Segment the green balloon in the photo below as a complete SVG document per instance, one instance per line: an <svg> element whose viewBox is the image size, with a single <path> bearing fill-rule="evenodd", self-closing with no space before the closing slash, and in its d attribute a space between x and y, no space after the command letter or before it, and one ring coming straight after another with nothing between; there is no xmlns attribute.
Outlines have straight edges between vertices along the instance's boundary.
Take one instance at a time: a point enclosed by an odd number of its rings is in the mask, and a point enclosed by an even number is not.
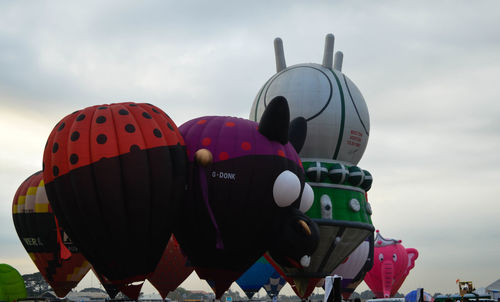
<svg viewBox="0 0 500 302"><path fill-rule="evenodd" d="M24 281L22 277L18 271L10 265L6 264L0 264L0 301L6 301L11 302L15 300L27 298L27 293Z"/></svg>

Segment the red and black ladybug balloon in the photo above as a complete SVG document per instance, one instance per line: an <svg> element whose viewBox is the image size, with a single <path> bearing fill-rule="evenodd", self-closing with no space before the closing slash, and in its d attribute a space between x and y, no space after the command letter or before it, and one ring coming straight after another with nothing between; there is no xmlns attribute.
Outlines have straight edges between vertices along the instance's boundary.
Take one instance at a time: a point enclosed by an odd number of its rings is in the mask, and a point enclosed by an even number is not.
<svg viewBox="0 0 500 302"><path fill-rule="evenodd" d="M65 117L55 126L48 139L43 158L44 170L43 175L49 200L55 213L63 227L97 272L116 284L126 284L145 279L155 268L171 235L172 227L177 222L176 213L183 194L185 179L186 153L183 139L173 121L159 108L149 104L117 103L90 107L75 112Z"/></svg>

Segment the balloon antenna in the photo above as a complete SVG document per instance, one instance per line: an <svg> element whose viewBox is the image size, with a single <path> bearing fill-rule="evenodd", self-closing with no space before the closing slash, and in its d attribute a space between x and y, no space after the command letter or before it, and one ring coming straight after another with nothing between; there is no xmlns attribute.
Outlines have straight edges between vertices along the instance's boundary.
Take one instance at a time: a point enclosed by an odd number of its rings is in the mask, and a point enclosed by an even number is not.
<svg viewBox="0 0 500 302"><path fill-rule="evenodd" d="M275 54L276 66L277 73L285 69L286 69L286 63L284 54L283 45L281 38L277 37L279 38L275 38L274 43Z"/></svg>
<svg viewBox="0 0 500 302"><path fill-rule="evenodd" d="M324 51L323 62L322 64L325 68L332 69L333 57L334 39L335 41L334 35L330 33L326 35L325 40L325 46Z"/></svg>
<svg viewBox="0 0 500 302"><path fill-rule="evenodd" d="M334 65L334 69L339 70L337 71L342 71L343 55L343 54L341 51L337 51L335 54Z"/></svg>

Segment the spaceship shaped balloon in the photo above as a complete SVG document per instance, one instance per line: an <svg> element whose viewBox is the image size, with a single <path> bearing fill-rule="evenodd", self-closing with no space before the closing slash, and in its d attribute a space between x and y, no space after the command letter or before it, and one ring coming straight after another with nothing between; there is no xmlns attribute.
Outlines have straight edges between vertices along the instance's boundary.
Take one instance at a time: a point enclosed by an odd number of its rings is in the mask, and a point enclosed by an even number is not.
<svg viewBox="0 0 500 302"><path fill-rule="evenodd" d="M328 159L346 162L356 165L362 157L367 145L370 129L369 113L364 99L360 91L354 83L341 71L343 55L340 51L335 54L335 61L333 65L333 55L334 37L331 33L326 36L325 50L322 64L309 63L286 66L282 42L280 38L275 39L276 74L272 76L260 90L257 95L251 108L250 119L258 121L269 102L276 96L284 96L289 102L291 119L302 117L307 123L308 130L304 145L300 153L301 158L315 158Z"/></svg>
<svg viewBox="0 0 500 302"><path fill-rule="evenodd" d="M415 261L418 257L418 251L413 248L406 248L401 244L401 240L389 239L383 238L377 229L375 240L374 257L373 268L367 273L364 280L377 298L385 298L394 296L403 283L410 271L415 266Z"/></svg>
<svg viewBox="0 0 500 302"><path fill-rule="evenodd" d="M275 49L277 73L268 80L257 94L250 113L250 118L258 122L270 99L277 95L282 95L289 100L292 121L290 131L290 138L301 138L302 148L299 154L306 172L306 181L313 189L315 198L313 204L306 214L320 226L320 245L311 258L309 268L290 268L280 266L274 254L270 253L266 257L286 278L298 296L304 299L311 294L320 280L331 273L358 246L374 231L371 219L371 208L366 198L366 191L370 189L372 180L371 174L356 166L362 156L368 142L369 130L369 117L366 104L359 90L350 79L341 72L342 54L338 53L333 65L333 35L329 34L326 38L324 59L322 64L300 64L287 67L285 61L282 42L278 37L275 41Z"/></svg>
<svg viewBox="0 0 500 302"><path fill-rule="evenodd" d="M295 149L288 141L289 113L286 98L276 97L269 104L259 124L242 118L212 116L198 118L187 122L179 127L181 133L185 140L189 159L189 180L186 199L182 206L178 227L174 233L182 248L186 253L200 278L207 280L215 290L217 299L239 277L268 250L274 251L277 255L307 264L318 243L318 230L316 224L301 212L299 208L307 209L313 199L312 189L304 182L304 174L300 160Z"/></svg>
<svg viewBox="0 0 500 302"><path fill-rule="evenodd" d="M46 194L41 171L32 175L21 184L14 197L12 209L14 223L16 230L23 245L43 277L52 288L58 297L65 297L80 281L84 277L91 267L89 263L59 225L52 211Z"/></svg>
<svg viewBox="0 0 500 302"><path fill-rule="evenodd" d="M184 142L173 121L159 108L149 104L125 103L94 106L79 110L63 118L53 129L48 139L43 158L45 185L50 204L61 225L98 273L117 285L126 285L133 282L145 280L146 276L154 271L170 237L185 184L186 158Z"/></svg>

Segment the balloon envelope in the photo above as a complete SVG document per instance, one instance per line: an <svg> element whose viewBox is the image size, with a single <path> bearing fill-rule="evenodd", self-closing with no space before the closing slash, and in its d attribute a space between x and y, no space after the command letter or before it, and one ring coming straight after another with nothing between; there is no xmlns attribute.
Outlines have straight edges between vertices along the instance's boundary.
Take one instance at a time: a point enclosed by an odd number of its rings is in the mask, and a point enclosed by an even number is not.
<svg viewBox="0 0 500 302"><path fill-rule="evenodd" d="M176 213L184 190L186 157L183 140L172 120L160 109L150 104L116 103L85 108L65 117L55 126L48 139L44 154L44 178L50 203L61 225L93 266L96 271L115 284L126 284L136 281L143 281L155 268L164 251L177 217Z"/></svg>
<svg viewBox="0 0 500 302"><path fill-rule="evenodd" d="M241 276L235 281L245 293L250 300L255 293L259 291L265 284L269 282L270 277L276 272L272 265L263 257L261 257Z"/></svg>
<svg viewBox="0 0 500 302"><path fill-rule="evenodd" d="M116 284L109 280L103 275L98 273L94 270L93 270L99 280L103 286L105 290L111 299L115 299L116 295L121 292L131 300L138 300L142 286L143 286L143 282L139 282L138 284Z"/></svg>
<svg viewBox="0 0 500 302"><path fill-rule="evenodd" d="M400 240L391 239L387 239L381 236L378 229L374 241L374 263L372 268L366 275L364 280L377 298L388 298L394 296L405 280L411 269L415 266L415 261L418 257L418 250L411 248L406 248L402 245Z"/></svg>
<svg viewBox="0 0 500 302"><path fill-rule="evenodd" d="M355 166L360 160L367 146L370 129L369 115L365 100L356 85L345 75L340 70L320 64L309 63L290 66L280 65L282 69L268 80L256 95L250 113L250 119L259 121L272 98L276 96L283 96L289 100L291 119L304 119L307 129L296 128L291 134L298 134L305 139L300 155L308 177L307 181L314 191L315 200L312 207L307 213L319 226L321 239L319 247L311 258L311 264L307 269L286 268L277 266L277 270L285 276L298 296L305 299L313 292L319 280L328 275L369 235L374 231L370 217L371 209L365 198L365 191L371 186L371 182L363 183L362 171L357 171L358 177L347 178L343 175L329 174L333 166L339 163ZM329 208L326 210L322 201L329 202ZM335 181L330 180L329 176L340 179ZM274 262L272 252L269 261Z"/></svg>
<svg viewBox="0 0 500 302"><path fill-rule="evenodd" d="M410 292L406 295L405 296L405 302L419 302L419 300L418 298L420 289L417 289ZM426 292L422 292L424 293L423 301L427 302L431 302L434 300L431 294Z"/></svg>
<svg viewBox="0 0 500 302"><path fill-rule="evenodd" d="M263 286L266 291L268 295L271 299L278 296L279 293L283 287L286 283L286 280L275 270L267 282Z"/></svg>
<svg viewBox="0 0 500 302"><path fill-rule="evenodd" d="M166 298L169 292L173 291L193 272L193 268L190 264L186 256L182 252L178 243L174 236L172 235L162 257L155 270L147 279L158 291L164 300Z"/></svg>
<svg viewBox="0 0 500 302"><path fill-rule="evenodd" d="M11 266L7 264L0 264L0 301L12 302L17 300L27 298L27 293L24 281L22 277L16 269Z"/></svg>
<svg viewBox="0 0 500 302"><path fill-rule="evenodd" d="M47 282L52 288L58 297L65 297L69 291L76 286L89 270L91 266L78 249L69 239L63 229L59 227L48 201L41 172L37 172L24 181L17 191L13 201L13 205L12 209L14 224L19 237L24 247L42 275Z"/></svg>
<svg viewBox="0 0 500 302"><path fill-rule="evenodd" d="M348 300L358 285L362 282L365 275L373 266L373 262L374 242L373 235L370 235L367 239L358 246L348 257L345 262L338 266L331 275L335 275L342 276L341 285L342 294L344 298Z"/></svg>
<svg viewBox="0 0 500 302"><path fill-rule="evenodd" d="M285 252L303 255L312 253L317 245L317 227L303 214L298 211L304 186L304 175L298 155L291 144L280 139L281 128L273 124L257 123L239 118L214 116L195 119L180 126L180 130L185 140L190 163L189 174L188 195L183 205L181 223L175 232L175 236L191 262L200 278L205 279L215 287L216 297L219 298L225 290L268 250L282 248L288 245L278 243L286 238L291 245ZM195 154L202 149L208 150L214 162L205 167L195 161ZM312 235L306 235L297 228L300 219L309 225ZM278 179L294 182L289 188L282 187ZM289 122L287 116L284 124L286 136ZM279 130L270 135L265 129ZM276 203L283 200L288 201L287 205ZM276 116L276 120L280 125L281 119ZM287 106L285 101L277 104ZM282 113L281 106L276 114ZM288 194L292 189L296 194ZM270 114L271 120L275 116Z"/></svg>

